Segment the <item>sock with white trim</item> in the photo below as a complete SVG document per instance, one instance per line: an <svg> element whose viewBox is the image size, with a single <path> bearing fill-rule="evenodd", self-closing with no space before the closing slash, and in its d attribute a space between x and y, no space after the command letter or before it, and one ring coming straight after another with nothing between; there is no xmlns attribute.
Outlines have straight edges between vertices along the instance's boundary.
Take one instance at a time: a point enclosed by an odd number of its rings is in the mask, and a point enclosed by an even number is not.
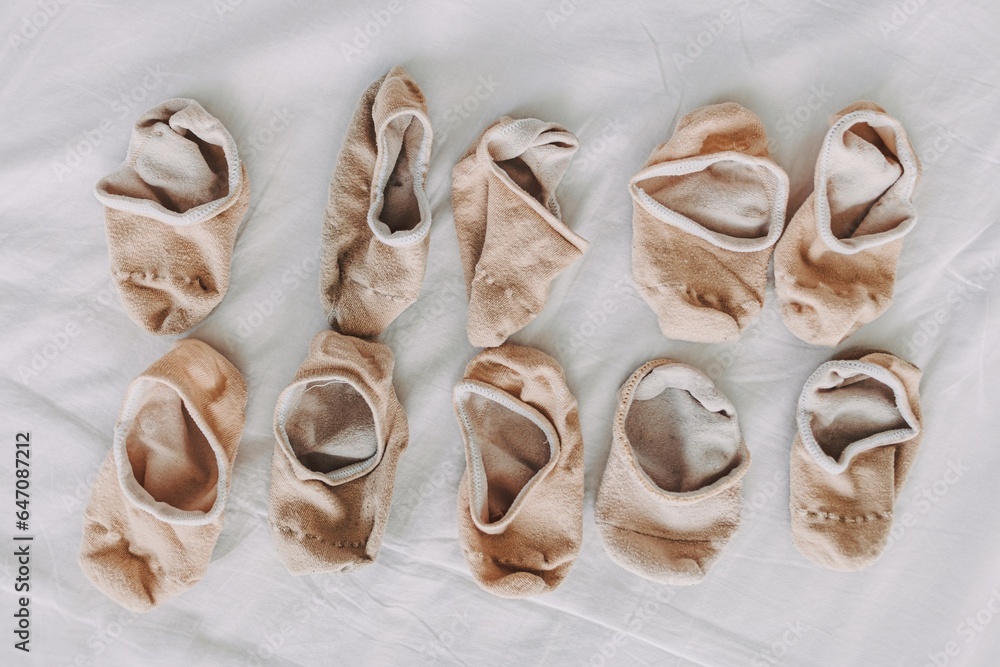
<svg viewBox="0 0 1000 667"><path fill-rule="evenodd" d="M633 277L640 293L658 317L661 330L668 338L707 343L734 340L758 314L763 306L770 254L782 231L788 194L788 181L786 173L768 157L766 132L758 117L738 104L727 103L702 107L681 118L671 139L655 149L643 169L632 178L629 188L634 204L632 258Z"/></svg>
<svg viewBox="0 0 1000 667"><path fill-rule="evenodd" d="M589 243L572 231L562 219L555 193L578 147L577 137L561 126L535 119L515 119L503 117L490 126L453 169L452 197L456 231L469 297L468 335L471 343L479 347L497 346L534 319L543 308L554 279L587 250Z"/></svg>
<svg viewBox="0 0 1000 667"><path fill-rule="evenodd" d="M834 570L859 570L873 563L886 547L891 528L894 506L915 457L921 437L921 415L918 391L921 373L917 368L889 353L870 353L856 360L842 359L826 362L817 369L804 386L797 408L797 434L792 446L790 468L790 500L792 539L799 552L814 562Z"/></svg>
<svg viewBox="0 0 1000 667"><path fill-rule="evenodd" d="M467 466L458 490L459 538L473 577L479 586L497 596L513 598L553 591L563 580L575 561L582 540L583 446L576 401L556 360L537 350L508 343L482 352L469 362L464 380L454 389L454 406L465 445Z"/></svg>
<svg viewBox="0 0 1000 667"><path fill-rule="evenodd" d="M897 263L904 239L918 219L911 199L920 175L920 164L901 124L872 102L857 102L837 113L823 142L814 175L816 188L793 217L775 251L775 285L785 325L797 337L812 344L835 346L863 325L878 318L892 303Z"/></svg>
<svg viewBox="0 0 1000 667"><path fill-rule="evenodd" d="M595 505L595 516L607 555L623 568L650 580L675 585L687 585L700 582L715 563L739 526L742 480L750 464L750 455L740 430L735 408L706 375L688 365L660 358L638 368L620 390L614 424L612 444Z"/></svg>
<svg viewBox="0 0 1000 667"><path fill-rule="evenodd" d="M389 512L398 461L408 442L407 420L392 386L393 355L385 345L325 330L314 337L308 355L291 384L279 395L274 424L277 443L273 456L270 489L269 520L278 554L292 574L350 571L374 561L380 547Z"/></svg>
<svg viewBox="0 0 1000 667"><path fill-rule="evenodd" d="M145 612L198 583L207 568L220 531L235 456L243 429L247 394L245 382L235 367L205 342L185 338L129 385L116 428L113 445L98 474L85 512L80 561L83 571L99 590L120 604L134 611Z"/></svg>
<svg viewBox="0 0 1000 667"><path fill-rule="evenodd" d="M144 114L134 125L125 164L98 182L94 193L105 208L105 221L112 271L129 317L152 334L179 334L203 320L227 293L235 237L249 207L250 187L233 138L222 124L195 100L177 98L165 101Z"/></svg>
<svg viewBox="0 0 1000 667"><path fill-rule="evenodd" d="M320 286L323 308L331 327L345 334L364 337L376 337L418 297L426 269L432 211L424 187L431 150L432 132L423 93L402 67L396 67L366 90L353 117L332 178L323 229Z"/></svg>

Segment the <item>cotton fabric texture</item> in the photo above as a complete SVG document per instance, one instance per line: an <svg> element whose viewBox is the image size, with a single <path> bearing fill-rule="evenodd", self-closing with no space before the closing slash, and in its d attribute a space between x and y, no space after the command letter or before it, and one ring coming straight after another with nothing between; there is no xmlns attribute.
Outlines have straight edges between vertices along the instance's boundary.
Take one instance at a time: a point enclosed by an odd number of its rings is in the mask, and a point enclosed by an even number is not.
<svg viewBox="0 0 1000 667"><path fill-rule="evenodd" d="M555 278L587 250L589 243L572 231L563 220L555 192L579 146L576 137L562 126L532 118L516 119L505 116L494 122L469 149L454 168L452 176L452 200L460 253L469 298L468 335L471 344L478 347L498 346L538 316L544 306Z"/></svg>
<svg viewBox="0 0 1000 667"><path fill-rule="evenodd" d="M392 387L393 355L385 345L325 330L314 337L308 355L291 383L280 395L275 412L274 427L277 441L272 460L269 508L269 520L278 555L292 574L351 571L375 561L389 514L398 461L408 442L407 419Z"/></svg>
<svg viewBox="0 0 1000 667"><path fill-rule="evenodd" d="M920 163L901 123L876 104L863 101L848 106L836 114L822 144L815 171L815 188L793 217L775 252L775 285L785 326L797 337L814 345L836 346L862 326L878 318L892 303L898 261L904 239L918 221L912 198L921 174Z"/></svg>
<svg viewBox="0 0 1000 667"><path fill-rule="evenodd" d="M431 154L432 131L423 92L402 67L396 66L364 92L352 119L332 177L323 228L320 285L322 305L330 326L343 333L363 337L376 337L418 297L426 270L431 214L424 183Z"/></svg>
<svg viewBox="0 0 1000 667"><path fill-rule="evenodd" d="M247 396L245 381L235 367L203 341L184 338L130 384L115 430L113 445L99 471L85 512L80 559L82 570L98 589L121 605L133 611L146 612L195 585L204 575L221 529L233 464L243 429Z"/></svg>
<svg viewBox="0 0 1000 667"><path fill-rule="evenodd" d="M623 568L650 580L673 585L688 585L700 582L720 556L739 526L742 480L750 464L750 455L741 433L735 408L702 371L668 359L657 359L638 368L621 388L613 425L612 444L596 502L595 516L607 554Z"/></svg>
<svg viewBox="0 0 1000 667"><path fill-rule="evenodd" d="M498 597L517 598L549 592L561 584L575 561L582 540L583 446L576 400L570 392L558 362L541 351L508 343L479 353L468 365L464 380L454 388L454 405L465 447L467 465L458 489L459 540L473 576L479 586Z"/></svg>
<svg viewBox="0 0 1000 667"><path fill-rule="evenodd" d="M810 560L830 569L850 571L869 567L885 549L892 525L894 506L913 464L922 436L922 418L919 400L920 370L892 354L877 352L854 358L832 360L820 366L804 385L797 409L797 434L791 449L790 494L792 537L796 548Z"/></svg>
<svg viewBox="0 0 1000 667"><path fill-rule="evenodd" d="M94 194L104 206L105 223L112 273L129 317L148 332L160 335L180 334L202 321L222 300L228 289L233 250L238 230L247 213L250 200L250 185L233 139L222 123L193 99L177 98L162 102L138 119L133 128L125 164L99 181Z"/></svg>
<svg viewBox="0 0 1000 667"><path fill-rule="evenodd" d="M632 274L640 294L656 314L663 334L669 338L714 344L735 339L758 315L764 303L768 266L774 245L782 233L788 194L788 177L769 157L766 133L759 117L736 103L703 106L680 119L672 137L654 150L644 167L632 178L628 188L633 200Z"/></svg>

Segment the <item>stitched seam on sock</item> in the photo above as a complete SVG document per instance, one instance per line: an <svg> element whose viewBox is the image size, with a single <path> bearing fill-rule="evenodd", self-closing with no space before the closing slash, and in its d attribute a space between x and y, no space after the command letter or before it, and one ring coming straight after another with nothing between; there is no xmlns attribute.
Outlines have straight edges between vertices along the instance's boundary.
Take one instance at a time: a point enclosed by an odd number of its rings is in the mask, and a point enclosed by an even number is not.
<svg viewBox="0 0 1000 667"><path fill-rule="evenodd" d="M295 530L285 526L277 526L278 530L283 534L296 537L309 539L340 548L348 547L359 548L366 546L364 542L347 542L343 541L337 542L332 542L320 536Z"/></svg>
<svg viewBox="0 0 1000 667"><path fill-rule="evenodd" d="M696 539L676 537L665 535L659 535L630 528L625 527L612 522L595 520L597 524L611 527L620 530L635 534L667 541L677 542L694 543L713 544L715 540L711 539Z"/></svg>
<svg viewBox="0 0 1000 667"><path fill-rule="evenodd" d="M160 275L153 273L145 273L138 271L116 271L115 276L120 279L132 281L133 280L157 281L185 284L201 283L200 277L189 277L178 275Z"/></svg>
<svg viewBox="0 0 1000 667"><path fill-rule="evenodd" d="M393 300L403 302L408 302L411 300L407 297L403 297L386 293L376 289L349 276L345 276L346 280L366 290L383 297Z"/></svg>
<svg viewBox="0 0 1000 667"><path fill-rule="evenodd" d="M870 514L863 514L851 516L845 516L834 513L802 508L795 508L796 512L801 515L824 520L825 521L835 521L845 523L862 523L881 520L887 520L892 518L892 511L875 512Z"/></svg>

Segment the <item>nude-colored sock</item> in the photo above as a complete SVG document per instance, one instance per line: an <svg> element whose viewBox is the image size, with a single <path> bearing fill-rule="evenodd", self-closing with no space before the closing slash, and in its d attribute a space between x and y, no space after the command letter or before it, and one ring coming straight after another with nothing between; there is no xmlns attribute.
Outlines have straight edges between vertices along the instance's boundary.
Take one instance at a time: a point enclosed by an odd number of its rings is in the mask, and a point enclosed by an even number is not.
<svg viewBox="0 0 1000 667"><path fill-rule="evenodd" d="M484 590L504 598L524 597L550 591L560 585L574 562L582 540L583 445L575 397L569 392L562 370L554 359L535 349L508 344L481 352L469 363L464 380L454 388L454 405L465 445L467 466L458 490L459 538L473 577Z"/></svg>
<svg viewBox="0 0 1000 667"><path fill-rule="evenodd" d="M121 605L137 612L145 612L194 586L204 575L220 531L235 457L243 429L247 395L245 382L235 367L208 345L195 339L183 339L129 385L115 430L113 447L101 466L85 511L80 561L83 571L99 590Z"/></svg>
<svg viewBox="0 0 1000 667"><path fill-rule="evenodd" d="M269 520L279 556L293 575L329 571L349 571L375 561L388 517L397 465L408 440L407 420L392 385L393 355L385 345L324 330L312 340L309 354L290 385L280 394L275 413L276 446L272 461Z"/></svg>
<svg viewBox="0 0 1000 667"><path fill-rule="evenodd" d="M764 301L768 265L772 249L782 232L788 195L788 181L786 173L768 157L766 132L758 117L738 104L727 103L702 107L681 118L671 139L655 149L643 169L631 179L629 189L634 202L632 259L633 276L639 291L658 317L661 330L668 338L707 343L734 340L760 312Z"/></svg>
<svg viewBox="0 0 1000 667"><path fill-rule="evenodd" d="M702 580L739 526L742 480L750 464L750 455L741 434L735 408L706 375L692 367L666 359L653 360L636 370L620 390L611 449L596 501L595 514L607 554L623 568L651 580L674 585L689 585Z"/></svg>
<svg viewBox="0 0 1000 667"><path fill-rule="evenodd" d="M913 462L921 437L921 416L918 391L921 372L916 367L888 353L870 353L857 360L833 360L821 365L805 384L797 408L798 431L791 450L790 497L792 537L797 550L814 562L834 570L858 570L873 563L885 548L891 527L894 505Z"/></svg>
<svg viewBox="0 0 1000 667"><path fill-rule="evenodd" d="M165 101L142 116L134 125L125 164L98 182L94 193L105 208L105 221L112 271L128 315L148 332L161 335L182 333L204 319L224 297L228 288L235 237L249 207L250 187L233 138L222 124L195 100L177 98Z"/></svg>
<svg viewBox="0 0 1000 667"><path fill-rule="evenodd" d="M431 153L432 132L423 93L402 67L396 67L366 90L353 117L333 174L323 229L320 285L323 307L331 327L351 336L376 337L418 297L425 273L432 211L423 186Z"/></svg>
<svg viewBox="0 0 1000 667"><path fill-rule="evenodd" d="M473 346L495 347L534 319L544 306L553 280L588 249L588 242L570 230L562 219L555 191L578 147L577 137L561 126L531 118L516 120L505 116L491 125L454 168L452 196L456 230L469 297L468 337Z"/></svg>
<svg viewBox="0 0 1000 667"><path fill-rule="evenodd" d="M917 218L911 199L920 175L920 164L901 124L872 102L858 102L838 112L823 142L815 172L815 189L795 214L775 251L775 284L785 324L790 331L804 341L818 345L835 346L865 324L877 318L891 305L897 264L905 235L913 228Z"/></svg>

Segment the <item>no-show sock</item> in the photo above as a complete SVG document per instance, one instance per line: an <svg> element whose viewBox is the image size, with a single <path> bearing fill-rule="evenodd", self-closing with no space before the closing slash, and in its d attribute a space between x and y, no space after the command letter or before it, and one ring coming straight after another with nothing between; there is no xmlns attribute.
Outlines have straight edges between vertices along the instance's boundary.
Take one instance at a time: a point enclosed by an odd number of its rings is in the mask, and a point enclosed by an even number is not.
<svg viewBox="0 0 1000 667"><path fill-rule="evenodd" d="M363 337L376 337L418 297L426 270L431 212L424 184L431 152L432 130L423 93L402 67L395 67L366 90L351 121L332 179L323 228L320 286L322 304L330 326L343 333Z"/></svg>
<svg viewBox="0 0 1000 667"><path fill-rule="evenodd" d="M233 464L242 432L247 393L241 374L221 355L200 340L183 339L130 384L116 427L112 449L102 464L85 511L80 563L84 572L97 588L122 606L137 612L147 611L195 585L204 575L221 529Z"/></svg>
<svg viewBox="0 0 1000 667"><path fill-rule="evenodd" d="M561 126L535 119L514 119L505 116L490 126L453 169L452 201L461 257L469 298L468 336L471 343L479 347L496 347L534 319L544 306L554 279L585 252L589 243L572 231L562 219L555 192L578 146L577 137Z"/></svg>
<svg viewBox="0 0 1000 667"><path fill-rule="evenodd" d="M775 285L785 325L793 334L810 344L836 346L863 325L876 319L891 305L898 260L904 237L912 230L918 218L911 199L920 176L920 164L901 124L872 102L856 102L836 114L822 144L815 171L815 189L792 218L775 251Z"/></svg>
<svg viewBox="0 0 1000 667"><path fill-rule="evenodd" d="M139 117L133 128L125 164L99 181L94 193L105 208L105 221L112 271L129 318L151 333L163 335L182 333L204 319L227 293L235 237L249 207L250 187L233 138L222 124L193 99L176 98L165 101Z"/></svg>
<svg viewBox="0 0 1000 667"><path fill-rule="evenodd" d="M811 561L833 570L859 570L872 564L884 550L890 533L894 506L919 448L922 425L918 391L921 373L916 367L888 353L878 352L855 358L832 360L820 366L805 384L797 406L797 434L791 449L790 476L790 499L792 539L798 550Z"/></svg>
<svg viewBox="0 0 1000 667"><path fill-rule="evenodd" d="M507 344L481 352L469 363L464 380L454 388L454 405L465 445L467 467L460 483L458 497L459 532L462 547L474 579L483 589L500 597L517 598L552 591L564 580L578 553L582 539L583 445L576 400L567 387L561 368L554 359L535 349Z"/></svg>
<svg viewBox="0 0 1000 667"><path fill-rule="evenodd" d="M734 102L701 107L681 118L671 139L654 150L643 169L632 178L629 188L634 203L632 258L633 277L643 298L657 315L662 332L669 338L707 343L732 340L753 321L763 307L768 265L773 247L782 232L788 195L788 175L769 158L764 127L756 115Z"/></svg>
<svg viewBox="0 0 1000 667"><path fill-rule="evenodd" d="M276 408L274 425L277 442L272 461L269 519L278 553L288 570L293 574L350 571L374 561L378 553L389 512L398 461L408 442L406 416L392 386L393 355L385 345L325 330L314 337L307 357L290 385L280 395Z"/></svg>
<svg viewBox="0 0 1000 667"><path fill-rule="evenodd" d="M703 373L689 366L664 358L649 362L636 370L620 390L614 424L612 445L595 506L595 516L607 554L623 568L648 579L666 584L686 585L700 582L721 554L739 525L742 479L750 464L750 455L741 434L734 406Z"/></svg>

